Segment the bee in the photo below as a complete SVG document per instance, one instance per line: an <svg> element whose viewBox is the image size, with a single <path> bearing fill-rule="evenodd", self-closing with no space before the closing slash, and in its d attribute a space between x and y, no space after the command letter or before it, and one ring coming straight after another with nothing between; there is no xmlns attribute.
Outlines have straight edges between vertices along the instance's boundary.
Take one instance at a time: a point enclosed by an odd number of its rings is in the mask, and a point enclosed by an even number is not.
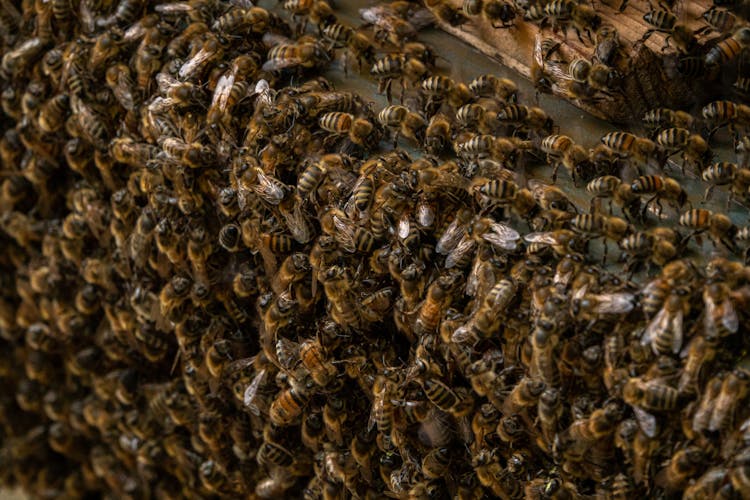
<svg viewBox="0 0 750 500"><path fill-rule="evenodd" d="M682 170L687 161L693 161L702 171L704 165L709 161L712 155L706 142L699 134L691 134L687 129L679 128L669 128L659 132L656 138L656 142L668 152L682 151Z"/></svg>
<svg viewBox="0 0 750 500"><path fill-rule="evenodd" d="M595 237L603 236L605 240L604 260L606 260L607 250L606 240L610 239L618 242L627 235L631 228L629 224L625 220L615 216L605 216L596 213L592 214L587 214L577 215L570 220L570 228L585 235L589 235Z"/></svg>
<svg viewBox="0 0 750 500"><path fill-rule="evenodd" d="M394 129L394 145L397 145L398 138L401 136L411 140L417 144L422 144L424 140L427 124L423 116L419 113L410 111L408 108L398 105L391 105L384 108L378 115L378 120L383 127Z"/></svg>
<svg viewBox="0 0 750 500"><path fill-rule="evenodd" d="M333 48L346 48L347 52L354 56L357 62L359 71L361 71L363 61L370 66L375 62L375 48L367 36L359 32L348 26L338 23L332 23L323 27L322 34L323 39L329 42ZM345 58L343 63L345 74L347 74L347 62Z"/></svg>
<svg viewBox="0 0 750 500"><path fill-rule="evenodd" d="M498 329L502 318L515 297L517 289L513 281L507 280L500 280L489 290L480 307L465 324L455 330L451 337L452 341L460 344L470 340L479 341L486 338L490 338Z"/></svg>
<svg viewBox="0 0 750 500"><path fill-rule="evenodd" d="M322 43L316 41L314 42L303 42L295 44L282 44L274 46L269 50L267 61L263 64L262 69L266 71L278 71L286 69L309 69L323 66L329 62L331 57L328 50L324 47Z"/></svg>
<svg viewBox="0 0 750 500"><path fill-rule="evenodd" d="M441 114L436 114L431 117L424 134L424 149L426 153L433 155L438 155L445 150L450 143L451 135L451 123L445 115ZM410 126L407 131L411 130ZM413 135L416 137L416 133Z"/></svg>
<svg viewBox="0 0 750 500"><path fill-rule="evenodd" d="M309 394L308 392L311 387L311 381L299 387L292 386L280 392L273 401L269 409L269 417L274 425L282 427L290 425L297 420L302 413L309 400Z"/></svg>
<svg viewBox="0 0 750 500"><path fill-rule="evenodd" d="M750 106L735 103L731 101L712 101L702 108L701 113L707 125L712 127L709 131L709 139L720 128L724 126L728 126L730 133L733 133L735 126L746 126L750 124Z"/></svg>
<svg viewBox="0 0 750 500"><path fill-rule="evenodd" d="M697 44L694 32L685 25L677 22L677 16L668 10L658 9L653 9L643 15L643 19L651 26L644 34L639 41L641 43L645 42L653 33L658 32L666 34L664 48L668 47L671 40L677 50L683 54L691 54L694 50Z"/></svg>
<svg viewBox="0 0 750 500"><path fill-rule="evenodd" d="M354 117L351 113L335 112L320 115L319 122L321 129L339 135L348 134L349 140L353 143L364 147L371 148L379 141L379 137L378 132L373 123L362 117Z"/></svg>
<svg viewBox="0 0 750 500"><path fill-rule="evenodd" d="M509 104L502 108L498 111L496 117L499 122L503 124L510 124L537 131L551 132L553 125L552 118L547 115L541 108L533 106L528 106L513 104Z"/></svg>
<svg viewBox="0 0 750 500"><path fill-rule="evenodd" d="M589 153L581 146L574 143L568 136L562 135L551 135L544 138L541 143L541 150L547 154L549 164L554 164L552 175L553 184L556 180L557 176L557 171L560 165L564 166L574 181L580 178L585 178L589 176L589 172L593 170L593 166L589 159Z"/></svg>
<svg viewBox="0 0 750 500"><path fill-rule="evenodd" d="M642 119L644 126L650 130L659 131L672 127L684 129L691 129L694 123L694 118L687 112L679 110L674 110L667 108L655 108L646 112Z"/></svg>
<svg viewBox="0 0 750 500"><path fill-rule="evenodd" d="M404 93L406 89L407 82L413 84L424 78L428 71L424 63L415 58L409 58L402 54L391 54L385 56L374 63L370 69L370 73L378 82L378 92L382 94L385 91L388 102L392 103L391 88L393 80L398 79L401 85L401 102L403 102Z"/></svg>
<svg viewBox="0 0 750 500"><path fill-rule="evenodd" d="M679 224L693 230L692 233L685 237L685 240L707 231L715 245L721 243L732 251L736 250L735 238L737 234L738 230L727 215L720 213L715 213L709 210L703 209L691 209L682 214L679 219Z"/></svg>
<svg viewBox="0 0 750 500"><path fill-rule="evenodd" d="M677 451L670 459L665 469L664 468L657 479L661 479L666 487L671 490L680 490L684 489L690 479L702 471L708 458L704 449L698 446L689 446L685 448Z"/></svg>
<svg viewBox="0 0 750 500"><path fill-rule="evenodd" d="M513 4L500 0L464 0L462 7L464 14L468 17L480 16L491 24L493 28L508 28L512 26L517 13Z"/></svg>
<svg viewBox="0 0 750 500"><path fill-rule="evenodd" d="M61 129L66 119L69 108L69 104L70 100L68 94L58 94L45 102L40 108L38 118L39 127L42 132L49 133L53 133Z"/></svg>
<svg viewBox="0 0 750 500"><path fill-rule="evenodd" d="M648 194L654 195L645 202L643 210L643 216L651 203L656 203L659 215L662 212L661 199L664 199L675 202L680 208L688 202L688 196L677 180L670 177L651 175L637 177L630 185L632 193L638 196Z"/></svg>
<svg viewBox="0 0 750 500"><path fill-rule="evenodd" d="M437 108L445 101L452 107L457 108L466 104L471 98L471 93L468 87L462 82L456 82L452 79L448 77L439 75L433 75L422 80L420 93L424 102L423 109L427 115L432 115Z"/></svg>
<svg viewBox="0 0 750 500"><path fill-rule="evenodd" d="M694 482L687 486L684 492L684 498L690 500L695 500L701 498L707 498L718 493L725 481L727 474L727 470L722 467L713 467L697 478Z"/></svg>
<svg viewBox="0 0 750 500"><path fill-rule="evenodd" d="M705 63L708 68L722 65L735 59L750 43L750 29L744 26L739 28L729 37L723 39L709 49L705 56Z"/></svg>
<svg viewBox="0 0 750 500"><path fill-rule="evenodd" d="M637 406L650 411L671 411L676 408L680 400L680 396L676 388L669 386L658 380L645 381L640 378L631 378L625 385L623 389L623 399L630 405Z"/></svg>
<svg viewBox="0 0 750 500"><path fill-rule="evenodd" d="M602 137L601 141L605 146L626 157L632 157L639 163L647 164L657 157L657 147L655 143L649 139L636 136L626 132L612 132Z"/></svg>
<svg viewBox="0 0 750 500"><path fill-rule="evenodd" d="M710 420L709 419L707 429L712 432L718 431L720 432L725 431L733 423L737 406L747 395L749 386L748 382L749 378L747 371L741 368L737 368L731 372L724 378L720 390L713 401Z"/></svg>
<svg viewBox="0 0 750 500"><path fill-rule="evenodd" d="M727 162L718 162L710 165L703 170L701 174L702 180L709 184L704 193L703 201L706 202L710 197L715 187L734 184L735 179L737 175L739 167L735 163ZM728 202L732 199L734 192L730 189L730 195Z"/></svg>
<svg viewBox="0 0 750 500"><path fill-rule="evenodd" d="M432 22L432 15L427 10L418 10L411 13L412 5L406 8L394 7L398 2L386 5L381 5L360 9L360 16L365 22L373 25L374 37L377 42L381 44L387 41L395 46L401 46L405 43L416 38L419 29Z"/></svg>
<svg viewBox="0 0 750 500"><path fill-rule="evenodd" d="M320 343L313 340L305 340L300 346L300 359L302 363L309 371L311 376L315 383L323 387L327 386L336 376L339 372L336 368L327 358Z"/></svg>

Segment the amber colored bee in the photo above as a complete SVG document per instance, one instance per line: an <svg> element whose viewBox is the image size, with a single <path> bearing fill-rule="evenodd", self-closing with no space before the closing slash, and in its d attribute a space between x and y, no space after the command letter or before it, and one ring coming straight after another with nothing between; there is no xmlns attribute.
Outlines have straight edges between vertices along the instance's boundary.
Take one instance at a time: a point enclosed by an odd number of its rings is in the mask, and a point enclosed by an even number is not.
<svg viewBox="0 0 750 500"><path fill-rule="evenodd" d="M728 126L730 132L734 132L735 126L747 126L750 122L750 109L747 105L735 103L731 101L712 101L702 108L701 113L707 125L712 127L709 132L709 138L720 128L724 126Z"/></svg>
<svg viewBox="0 0 750 500"><path fill-rule="evenodd" d="M720 243L732 250L736 249L735 237L738 230L727 215L720 213L715 213L709 210L703 209L691 209L681 215L679 221L680 225L694 230L687 238L698 235L707 230L714 244Z"/></svg>
<svg viewBox="0 0 750 500"><path fill-rule="evenodd" d="M370 74L378 80L379 87L378 90L379 94L385 91L389 104L391 101L391 91L392 81L398 79L401 84L401 101L403 101L403 95L405 91L407 82L415 83L421 79L427 73L427 69L423 63L415 58L408 58L404 55L387 55L374 63L370 70Z"/></svg>

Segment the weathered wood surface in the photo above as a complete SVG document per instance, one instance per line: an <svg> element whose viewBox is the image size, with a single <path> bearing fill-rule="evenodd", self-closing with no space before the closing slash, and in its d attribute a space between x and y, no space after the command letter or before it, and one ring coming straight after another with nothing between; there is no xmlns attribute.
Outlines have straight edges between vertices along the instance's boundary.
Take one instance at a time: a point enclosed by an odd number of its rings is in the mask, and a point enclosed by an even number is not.
<svg viewBox="0 0 750 500"><path fill-rule="evenodd" d="M611 96L598 96L594 99L582 100L570 95L563 83L553 86L553 93L570 101L582 109L598 117L619 123L627 124L639 121L645 111L654 107L690 108L708 94L708 84L704 81L686 78L677 72L677 62L680 56L673 47L663 50L666 34L654 32L645 43L637 43L650 26L643 20L643 15L650 10L648 2L640 0L630 0L624 12L618 13L619 0L611 5L595 2L596 11L602 17L602 24L616 27L624 52L630 56L623 59L617 68L623 76L622 92L613 92ZM561 51L566 62L581 57L591 60L596 45L582 33L583 43L571 28L555 33L548 26L540 30L538 25L522 20L522 12L516 19L513 27L506 29L495 28L481 17L473 17L466 25L455 27L439 22L441 28L516 71L527 78L531 78L534 43L538 34L561 41ZM679 21L694 30L705 25L700 16L712 5L709 0L678 2L676 13ZM451 4L460 9L464 0L448 0ZM701 36L697 39L703 44L709 37Z"/></svg>

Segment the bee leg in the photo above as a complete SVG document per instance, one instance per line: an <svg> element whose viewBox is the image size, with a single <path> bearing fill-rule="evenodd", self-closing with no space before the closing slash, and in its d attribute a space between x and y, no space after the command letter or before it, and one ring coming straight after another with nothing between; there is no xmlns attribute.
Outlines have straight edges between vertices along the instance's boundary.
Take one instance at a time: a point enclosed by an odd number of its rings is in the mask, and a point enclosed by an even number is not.
<svg viewBox="0 0 750 500"><path fill-rule="evenodd" d="M392 96L391 92L392 80L388 79L386 84L385 85L385 89L387 100L387 101L390 105L392 102Z"/></svg>
<svg viewBox="0 0 750 500"><path fill-rule="evenodd" d="M745 265L749 265L750 263L750 246L743 251L743 260Z"/></svg>
<svg viewBox="0 0 750 500"><path fill-rule="evenodd" d="M557 176L557 172L559 168L559 162L555 162L553 169L552 176L551 174L552 183L555 184L556 182Z"/></svg>
<svg viewBox="0 0 750 500"><path fill-rule="evenodd" d="M608 247L607 238L603 238L603 248L602 265L605 265L607 260L608 254Z"/></svg>
<svg viewBox="0 0 750 500"><path fill-rule="evenodd" d="M619 6L617 14L619 14L623 12L626 8L628 3L628 0L623 0Z"/></svg>
<svg viewBox="0 0 750 500"><path fill-rule="evenodd" d="M400 98L400 103L403 104L405 95L406 84L406 80L402 78L400 82L401 89Z"/></svg>
<svg viewBox="0 0 750 500"><path fill-rule="evenodd" d="M715 186L714 184L710 184L706 189L704 193L703 201L701 202L705 204L709 199ZM727 204L727 208L729 208L728 203Z"/></svg>

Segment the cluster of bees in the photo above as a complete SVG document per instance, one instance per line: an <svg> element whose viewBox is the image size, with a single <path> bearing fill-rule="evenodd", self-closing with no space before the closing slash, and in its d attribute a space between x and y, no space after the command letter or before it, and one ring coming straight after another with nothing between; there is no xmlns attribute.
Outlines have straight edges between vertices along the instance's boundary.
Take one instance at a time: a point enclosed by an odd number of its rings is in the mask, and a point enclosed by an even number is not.
<svg viewBox="0 0 750 500"><path fill-rule="evenodd" d="M736 136L737 162L714 162L710 136L750 128L750 107L732 100L707 102L700 115L660 108L643 117L649 135L610 132L591 150L560 134L543 108L519 103L514 82L488 74L465 83L437 74L434 50L416 39L432 15L420 4L398 1L362 9L363 29L346 25L325 0L287 0L276 10L240 1L196 0L154 4L137 0L22 2L21 8L2 0L0 11L2 105L0 251L0 379L0 479L42 497L101 495L119 498L239 497L276 498L632 498L636 496L750 498L750 359L747 354L750 269L743 260L750 229L739 226L720 208L702 208L681 185L688 173L699 177L714 197L745 204L750 196L749 137ZM344 54L375 79L390 102L380 110L356 93L335 88L321 73ZM589 205L557 185L558 171L588 192ZM390 104L394 82L402 94L401 104Z"/></svg>
<svg viewBox="0 0 750 500"><path fill-rule="evenodd" d="M639 3L629 6L628 2L579 2L567 0L428 0L424 3L442 23L486 37L495 29L519 30L522 36L531 32L536 34L529 72L538 92L555 94L577 102L587 109L604 110L606 115L619 119L628 114L612 108L623 105L639 107L638 99L644 97L653 105L667 103L688 107L694 105L693 94L747 100L750 95L750 29L747 24L750 14L746 2L739 0L717 0L700 5L702 12L690 12L688 2L672 1ZM648 39L657 32L664 43L655 53L658 62L652 65L638 54ZM642 16L642 20L633 17L626 22L616 23L622 13ZM574 33L579 43L572 51L568 40L569 31ZM649 75L639 64L660 75ZM649 88L660 82L663 89Z"/></svg>

